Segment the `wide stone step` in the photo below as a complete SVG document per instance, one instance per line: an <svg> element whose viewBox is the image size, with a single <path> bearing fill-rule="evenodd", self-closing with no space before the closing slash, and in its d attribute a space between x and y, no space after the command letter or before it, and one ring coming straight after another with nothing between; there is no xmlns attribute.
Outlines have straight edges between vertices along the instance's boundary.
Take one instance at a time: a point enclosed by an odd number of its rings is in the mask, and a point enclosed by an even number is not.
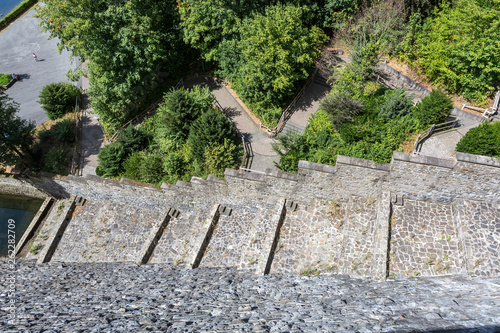
<svg viewBox="0 0 500 333"><path fill-rule="evenodd" d="M112 202L98 202L87 200L84 206L76 208L72 218L67 227L53 256L51 261L80 262L118 262L127 261L136 262L142 249L148 242L147 236L154 230L158 228L164 219L164 215L155 210L149 210L129 205Z"/></svg>

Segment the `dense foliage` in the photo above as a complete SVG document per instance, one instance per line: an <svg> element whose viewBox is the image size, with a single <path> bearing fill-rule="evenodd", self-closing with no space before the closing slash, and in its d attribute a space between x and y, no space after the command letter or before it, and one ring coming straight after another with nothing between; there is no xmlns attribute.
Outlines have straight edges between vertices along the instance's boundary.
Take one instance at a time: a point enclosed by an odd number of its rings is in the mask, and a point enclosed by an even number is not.
<svg viewBox="0 0 500 333"><path fill-rule="evenodd" d="M221 112L213 108L214 97L207 88L196 88L192 90L173 90L164 95L164 101L159 107L156 114L147 120L143 126L138 129L131 126L118 137L117 141L104 147L99 153L99 165L96 172L101 175L116 177L124 177L136 180L158 184L162 182L174 182L178 180L190 180L192 176L205 176L209 173L222 177L225 169L236 167L241 160L242 152L241 143L235 134L231 123Z"/></svg>
<svg viewBox="0 0 500 333"><path fill-rule="evenodd" d="M456 151L473 154L496 157L496 158L500 159L500 122L488 123L490 122L485 122L479 126L468 131L466 134L456 146Z"/></svg>
<svg viewBox="0 0 500 333"><path fill-rule="evenodd" d="M440 8L422 23L417 16L410 21L411 28L405 42L405 48L402 56L416 65L436 84L444 87L451 92L462 94L469 100L480 103L485 102L485 98L493 93L500 83L500 0L455 0L450 2L444 1Z"/></svg>
<svg viewBox="0 0 500 333"><path fill-rule="evenodd" d="M9 165L24 163L25 165L29 163L31 159L30 148L34 140L34 137L32 132L35 126L34 122L22 119L17 115L18 109L18 105L14 102L2 92L0 92L0 164Z"/></svg>
<svg viewBox="0 0 500 333"><path fill-rule="evenodd" d="M62 117L67 113L73 111L76 99L80 94L80 90L75 86L69 83L60 82L58 83L51 83L43 87L39 95L39 102L42 108L46 113L49 119L53 120Z"/></svg>
<svg viewBox="0 0 500 333"><path fill-rule="evenodd" d="M137 102L142 100L146 94L158 85L158 81L177 71L179 64L184 64L182 55L185 47L180 41L181 33L176 1L136 0L115 1L97 0L46 0L43 6L38 7L36 16L40 18L43 29L50 32L50 36L59 38L59 49L67 48L75 56L88 61L88 72L90 84L89 94L93 108L99 113L103 122L116 126L122 124ZM74 74L81 74L78 70Z"/></svg>

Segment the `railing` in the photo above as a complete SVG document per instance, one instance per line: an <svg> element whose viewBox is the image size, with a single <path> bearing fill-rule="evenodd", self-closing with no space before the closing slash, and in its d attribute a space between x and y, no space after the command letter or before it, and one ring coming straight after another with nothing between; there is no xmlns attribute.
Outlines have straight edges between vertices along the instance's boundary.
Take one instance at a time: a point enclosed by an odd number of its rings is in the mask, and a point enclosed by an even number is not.
<svg viewBox="0 0 500 333"><path fill-rule="evenodd" d="M451 121L439 124L434 124L419 135L414 144L413 153L414 154L418 153L417 152L418 147L423 141L429 137L435 132L448 129L454 128L458 122L458 120L455 120Z"/></svg>
<svg viewBox="0 0 500 333"><path fill-rule="evenodd" d="M137 125L138 124L148 116L149 116L153 115L161 102L163 102L163 97L152 104L144 111L137 115L132 119L126 123L115 132L108 141L111 142L115 142L118 137L124 129L125 129L131 124ZM183 79L181 78L177 83L174 88L175 89L179 89L184 83Z"/></svg>
<svg viewBox="0 0 500 333"><path fill-rule="evenodd" d="M76 97L75 106L75 118L76 116L75 123L75 148L74 146L70 173L73 175L80 175L82 171L80 167L80 161L81 155L80 146L80 142L79 138L81 133L82 119L81 99L78 97Z"/></svg>
<svg viewBox="0 0 500 333"><path fill-rule="evenodd" d="M468 106L465 104L462 105L462 110L465 108L471 109L476 111L481 112L481 116L487 119L490 119L490 117L499 111L500 97L500 90L498 90L496 95L495 96L494 104L491 108L487 108L485 109L477 107L472 106Z"/></svg>
<svg viewBox="0 0 500 333"><path fill-rule="evenodd" d="M268 136L272 138L276 136L282 129L288 118L292 115L296 105L298 101L303 95L305 91L312 83L318 71L317 67L314 72L310 76L303 87L288 106L284 109L280 118L277 124L274 128L270 128L260 123L260 128L265 128Z"/></svg>

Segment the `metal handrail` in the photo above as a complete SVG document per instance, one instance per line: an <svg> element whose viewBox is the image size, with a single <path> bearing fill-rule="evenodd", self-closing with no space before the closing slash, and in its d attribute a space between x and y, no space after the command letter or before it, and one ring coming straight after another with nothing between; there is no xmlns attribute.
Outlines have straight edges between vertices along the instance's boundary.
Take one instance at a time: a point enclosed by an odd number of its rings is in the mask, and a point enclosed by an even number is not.
<svg viewBox="0 0 500 333"><path fill-rule="evenodd" d="M439 131L446 129L455 127L458 122L458 119L455 120L438 124L434 124L419 135L414 143L413 154L416 154L418 146L427 138L431 136L434 132Z"/></svg>
<svg viewBox="0 0 500 333"><path fill-rule="evenodd" d="M79 131L81 124L81 119L82 119L81 115L82 109L80 103L80 98L76 96L75 103L75 108L74 108L76 120L75 121L75 146L73 149L73 153L71 166L70 173L74 175L80 174L81 170L79 166L80 157L79 146Z"/></svg>
<svg viewBox="0 0 500 333"><path fill-rule="evenodd" d="M267 132L268 136L272 138L276 136L281 130L286 121L285 119L292 114L297 102L303 95L305 91L312 83L319 69L317 67L315 70L309 77L305 84L294 98L290 104L284 109L279 120L277 124L274 128L270 128L260 123L260 128L265 128Z"/></svg>

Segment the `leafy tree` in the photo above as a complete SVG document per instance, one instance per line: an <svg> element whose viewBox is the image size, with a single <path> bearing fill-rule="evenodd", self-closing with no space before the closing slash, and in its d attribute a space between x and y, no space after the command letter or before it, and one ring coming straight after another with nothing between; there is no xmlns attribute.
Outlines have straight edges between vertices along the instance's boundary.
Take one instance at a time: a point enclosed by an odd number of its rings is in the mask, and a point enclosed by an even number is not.
<svg viewBox="0 0 500 333"><path fill-rule="evenodd" d="M75 123L69 119L65 119L65 120L58 122L56 125L55 135L57 139L60 143L71 143L75 141Z"/></svg>
<svg viewBox="0 0 500 333"><path fill-rule="evenodd" d="M173 152L166 157L164 161L164 169L166 173L172 176L174 176L179 177L183 175L185 171L185 163L184 159L179 153Z"/></svg>
<svg viewBox="0 0 500 333"><path fill-rule="evenodd" d="M469 130L456 146L456 151L467 153L500 158L500 122L488 123L490 122L485 122L477 127Z"/></svg>
<svg viewBox="0 0 500 333"><path fill-rule="evenodd" d="M46 113L49 119L54 120L61 117L67 113L72 111L75 105L75 100L80 94L80 90L75 86L69 83L58 82L60 83L51 83L43 87L39 95L39 102Z"/></svg>
<svg viewBox="0 0 500 333"><path fill-rule="evenodd" d="M140 151L148 147L151 138L149 134L139 129L137 129L131 125L126 130L121 133L116 142L122 145L127 155L131 154L131 153L136 151Z"/></svg>
<svg viewBox="0 0 500 333"><path fill-rule="evenodd" d="M230 121L220 112L214 109L208 110L193 123L190 132L189 137L194 157L198 163L203 164L205 160L205 151L206 147L213 145L217 146L223 144L225 139L229 138L233 140L234 136L232 125Z"/></svg>
<svg viewBox="0 0 500 333"><path fill-rule="evenodd" d="M41 19L40 23L44 31L50 31L50 37L59 37L58 47L60 51L65 48L71 51L72 55L88 61L88 71L90 84L89 93L92 106L105 122L120 125L134 107L134 102L140 101L149 91L158 85L157 80L176 71L183 62L185 47L181 41L181 31L176 1L136 0L110 1L102 0L46 0L43 5L37 8L36 16Z"/></svg>
<svg viewBox="0 0 500 333"><path fill-rule="evenodd" d="M208 145L205 149L205 158L206 168L209 173L214 175L220 178L223 178L225 169L228 168L233 168L237 166L238 161L241 157L241 152L237 145L225 138L223 144L212 146Z"/></svg>
<svg viewBox="0 0 500 333"><path fill-rule="evenodd" d="M144 154L143 160L139 167L140 180L146 182L150 183L157 184L161 182L164 175L163 169L163 165L161 157L153 153Z"/></svg>
<svg viewBox="0 0 500 333"><path fill-rule="evenodd" d="M453 104L450 98L443 93L442 91L438 90L433 90L430 94L422 99L420 103L418 103L413 112L414 116L418 119L422 128L424 128L430 125L435 124L441 123L447 119L451 112L453 108Z"/></svg>
<svg viewBox="0 0 500 333"><path fill-rule="evenodd" d="M406 51L411 53L409 58L431 79L434 84L444 87L450 92L462 94L469 100L479 103L484 103L487 96L491 94L498 85L500 81L500 46L498 42L500 38L500 0L456 0L451 3L443 2L440 11L435 12L435 16L427 18L423 26L423 31L416 36L412 51Z"/></svg>
<svg viewBox="0 0 500 333"><path fill-rule="evenodd" d="M62 146L57 147L52 147L44 157L44 162L42 170L49 172L56 174L67 174L68 151Z"/></svg>
<svg viewBox="0 0 500 333"><path fill-rule="evenodd" d="M387 120L400 117L405 115L411 112L413 105L412 100L406 96L405 89L401 88L397 88L394 90L386 92L386 98L385 102L378 107L379 117L383 118Z"/></svg>
<svg viewBox="0 0 500 333"><path fill-rule="evenodd" d="M248 101L267 123L271 123L280 112L275 110L289 97L293 94L297 81L307 78L310 70L319 51L319 46L326 40L326 36L319 28L310 25L307 7L279 4L274 6L267 7L264 14L255 13L252 18L248 18L243 21L240 30L241 37L237 45L241 54L241 62L237 72L234 76L234 85L243 98ZM234 68L234 61L221 59L221 65L231 64ZM225 73L230 71L226 68L221 68Z"/></svg>
<svg viewBox="0 0 500 333"><path fill-rule="evenodd" d="M32 132L35 126L34 122L23 119L16 115L19 106L11 99L2 92L0 92L0 164L13 165L23 163L24 165L28 164L31 159L30 148L32 146L34 139Z"/></svg>
<svg viewBox="0 0 500 333"><path fill-rule="evenodd" d="M142 152L137 151L130 154L127 158L123 163L124 174L123 175L124 178L136 180L140 179L140 167L144 162L144 157Z"/></svg>
<svg viewBox="0 0 500 333"><path fill-rule="evenodd" d="M117 176L123 172L123 168L122 164L126 158L127 154L125 149L122 144L116 143L111 144L107 145L100 150L98 154L98 159L99 163L98 168L99 171L98 174L104 176Z"/></svg>

